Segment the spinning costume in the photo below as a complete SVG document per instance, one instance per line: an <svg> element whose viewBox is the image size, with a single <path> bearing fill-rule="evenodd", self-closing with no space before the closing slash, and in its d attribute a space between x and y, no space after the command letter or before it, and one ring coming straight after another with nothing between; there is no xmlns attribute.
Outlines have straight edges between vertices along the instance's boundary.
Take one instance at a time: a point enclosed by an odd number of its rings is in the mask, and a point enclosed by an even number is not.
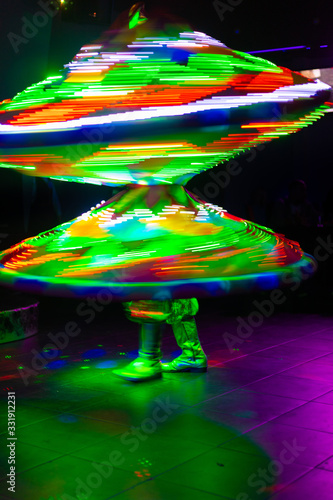
<svg viewBox="0 0 333 500"><path fill-rule="evenodd" d="M137 4L131 9L128 27L105 33L99 40L83 47L74 59L59 74L34 85L0 105L0 167L15 169L27 175L50 177L54 179L126 187L123 191L73 220L41 234L25 240L0 254L0 283L20 289L68 297L87 297L106 290L117 300L125 303L129 318L142 322L138 368L132 367L126 378L137 380L160 376L159 325L169 320L184 354L178 362L164 366L165 370L205 369L207 363L198 340L194 319L196 298L222 295L250 290L273 289L315 269L314 260L302 251L298 244L271 230L231 215L218 206L200 200L184 187L192 177L252 147L297 131L315 122L329 107L330 87L267 61L228 48L222 43L200 32L192 31L183 26L147 19L142 4ZM177 307L183 310L176 319Z"/></svg>

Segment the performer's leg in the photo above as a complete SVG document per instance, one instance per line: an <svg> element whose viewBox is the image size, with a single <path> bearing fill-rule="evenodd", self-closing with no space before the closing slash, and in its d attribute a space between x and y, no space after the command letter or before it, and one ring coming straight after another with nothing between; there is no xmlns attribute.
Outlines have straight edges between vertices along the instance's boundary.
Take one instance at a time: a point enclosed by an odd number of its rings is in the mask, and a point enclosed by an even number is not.
<svg viewBox="0 0 333 500"><path fill-rule="evenodd" d="M203 372L207 371L207 358L201 346L194 316L198 310L198 304L196 299L181 299L172 301L176 306L175 310L176 314L167 320L172 326L177 343L182 350L182 354L178 357L169 363L162 363L162 368L164 372L181 372L185 371L196 372Z"/></svg>
<svg viewBox="0 0 333 500"><path fill-rule="evenodd" d="M196 372L203 372L207 371L207 358L201 346L194 317L186 317L180 322L172 325L173 330L177 343L182 350L182 354L169 363L162 363L162 368L164 372L181 372L185 371Z"/></svg>
<svg viewBox="0 0 333 500"><path fill-rule="evenodd" d="M163 301L142 300L123 303L125 312L128 319L140 324L139 343L139 348L138 357L128 365L123 368L113 370L114 374L127 380L135 382L144 381L160 378L162 374L162 370L160 361L161 357L161 349L160 351L162 333L168 313L170 309L170 301Z"/></svg>
<svg viewBox="0 0 333 500"><path fill-rule="evenodd" d="M162 329L164 325L160 323L142 323L140 326L139 349L139 356L124 368L113 370L114 374L127 380L135 382L141 381L145 381L160 378L162 374L160 359L161 359L161 352L160 348L161 342Z"/></svg>
<svg viewBox="0 0 333 500"><path fill-rule="evenodd" d="M178 299L162 301L156 301L146 300L124 303L125 310L128 318L133 321L141 323L139 355L136 359L124 368L112 371L115 375L134 382L150 380L161 377L161 372L180 372L185 371L202 372L207 370L207 359L201 347L194 317L198 310L198 303L196 298L190 299ZM165 322L171 324L178 344L182 350L182 354L170 363L160 364L161 354L160 348L162 332Z"/></svg>

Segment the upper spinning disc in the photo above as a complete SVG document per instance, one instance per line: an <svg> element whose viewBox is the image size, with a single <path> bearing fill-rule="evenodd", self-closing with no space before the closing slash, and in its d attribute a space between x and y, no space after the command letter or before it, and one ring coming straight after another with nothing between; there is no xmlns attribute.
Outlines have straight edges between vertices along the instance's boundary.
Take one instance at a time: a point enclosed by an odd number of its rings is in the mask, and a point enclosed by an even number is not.
<svg viewBox="0 0 333 500"><path fill-rule="evenodd" d="M322 82L310 80L299 74L248 54L228 49L224 44L200 32L187 30L177 25L156 23L154 19L146 20L139 9L133 9L127 28L105 33L100 40L84 46L72 61L60 73L30 87L10 100L4 101L0 107L0 166L15 169L30 175L109 185L134 184L185 184L191 177L232 157L245 149L298 130L310 124L321 116L329 96L330 87Z"/></svg>

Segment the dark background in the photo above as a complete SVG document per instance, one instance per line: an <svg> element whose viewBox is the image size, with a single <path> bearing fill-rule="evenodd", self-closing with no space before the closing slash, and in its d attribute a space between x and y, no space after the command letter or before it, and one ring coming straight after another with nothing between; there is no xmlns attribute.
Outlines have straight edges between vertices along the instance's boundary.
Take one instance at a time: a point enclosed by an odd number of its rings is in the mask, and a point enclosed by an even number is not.
<svg viewBox="0 0 333 500"><path fill-rule="evenodd" d="M275 51L258 55L294 70L333 67L333 47L332 8L329 1L308 2L296 0L275 1L253 0L230 0L226 2L170 0L166 4L171 11L189 21L196 30L202 31L222 41L231 48L247 52L298 46L305 46L300 49ZM11 97L31 84L53 74L72 58L82 45L94 39L114 21L118 14L131 6L134 1L114 0L65 0L57 14L49 17L47 23L25 43L20 43L15 51L10 41L13 34L21 37L25 19L31 19L42 8L37 0L0 0L0 41L2 49L0 53L0 100ZM263 188L270 202L285 195L291 180L301 178L307 183L309 199L319 212L323 212L323 204L333 186L332 133L333 113L329 113L314 125L298 133L268 144L249 162L249 155L237 158L242 171L239 175L232 177L228 186L213 193L204 188L211 180L207 171L191 181L189 186L193 191L197 188L208 201L221 205L233 214L248 218L247 206L256 189ZM0 246L5 248L26 236L51 228L59 222L64 222L78 215L103 199L109 198L113 192L112 188L59 182L54 183L60 200L61 216L57 217L51 202L49 190L41 178L36 180L37 196L31 212L28 228L24 229L24 208L22 198L22 176L17 173L0 169ZM327 238L333 233L333 227L321 227L316 223L312 228L288 230L288 236L299 240L307 252L313 252L319 236ZM332 266L333 254L321 273L321 284L331 291ZM58 1L45 0L53 10ZM150 1L147 8L154 9L154 2ZM163 2L157 1L155 5L163 6ZM223 13L223 4L229 6Z"/></svg>

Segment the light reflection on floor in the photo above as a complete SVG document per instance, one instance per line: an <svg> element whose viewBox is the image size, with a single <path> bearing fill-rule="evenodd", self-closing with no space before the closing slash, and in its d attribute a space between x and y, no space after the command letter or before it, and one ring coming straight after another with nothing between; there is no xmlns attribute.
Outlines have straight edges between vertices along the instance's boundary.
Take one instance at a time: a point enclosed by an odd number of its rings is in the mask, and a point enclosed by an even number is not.
<svg viewBox="0 0 333 500"><path fill-rule="evenodd" d="M0 472L0 495L5 498L24 500L121 499L221 499L246 500L273 498L277 500L329 498L333 482L333 333L331 317L301 313L278 313L269 318L246 339L242 339L232 347L225 343L224 332L237 332L237 317L229 315L223 318L217 309L207 306L198 317L198 326L209 361L208 374L165 374L162 379L143 384L123 382L112 375L112 369L126 363L136 355L137 345L136 325L128 322L113 310L111 322L105 312L62 349L53 349L47 335L54 321L53 333L60 331L62 324L71 319L71 311L57 309L57 319L44 315L39 335L1 346L1 415L6 413L7 391L16 391L16 461L16 493L9 492L5 477L8 472L7 453L2 454ZM163 341L163 357L168 360L179 351L168 329ZM6 449L7 425L3 417L0 426L1 449Z"/></svg>

